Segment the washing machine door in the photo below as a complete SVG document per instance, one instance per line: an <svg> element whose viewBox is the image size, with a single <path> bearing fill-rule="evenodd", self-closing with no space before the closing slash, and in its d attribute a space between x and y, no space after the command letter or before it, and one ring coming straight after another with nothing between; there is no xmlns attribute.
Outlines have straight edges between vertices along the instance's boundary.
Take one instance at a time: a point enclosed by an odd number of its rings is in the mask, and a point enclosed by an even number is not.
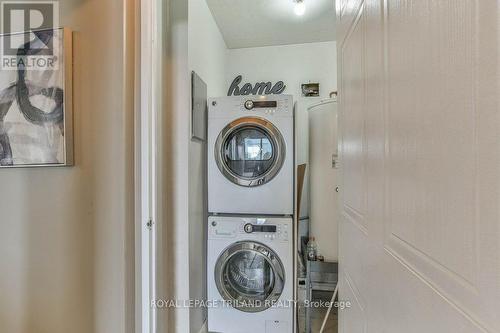
<svg viewBox="0 0 500 333"><path fill-rule="evenodd" d="M260 243L249 241L244 241L235 243L226 249L219 257L215 269L215 276L216 284L220 294L228 304L241 311L254 313L263 311L269 308L277 302L283 291L285 280L285 273L283 265L281 261L274 251L268 247Z"/></svg>
<svg viewBox="0 0 500 333"><path fill-rule="evenodd" d="M273 179L279 172L284 163L286 152L285 142L279 130L270 122L264 119L256 117L245 117L236 120L227 125L221 132L218 137L215 146L215 159L219 169L226 178L237 185L248 187L252 187L264 185Z"/></svg>

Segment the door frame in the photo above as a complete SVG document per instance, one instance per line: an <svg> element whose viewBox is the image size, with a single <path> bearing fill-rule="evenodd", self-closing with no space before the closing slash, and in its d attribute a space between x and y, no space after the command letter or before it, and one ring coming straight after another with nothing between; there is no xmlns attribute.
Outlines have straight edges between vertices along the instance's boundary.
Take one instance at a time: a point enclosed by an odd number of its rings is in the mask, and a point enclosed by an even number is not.
<svg viewBox="0 0 500 333"><path fill-rule="evenodd" d="M159 93L162 82L160 57L162 48L160 36L163 16L161 0L129 0L135 2L135 26L136 30L135 57L135 74L136 108L134 121L135 127L135 200L136 215L135 240L135 333L156 333L156 312L152 302L156 299L156 264L155 247L158 198L157 193L158 175L157 142L158 138L156 120L161 109L162 100Z"/></svg>

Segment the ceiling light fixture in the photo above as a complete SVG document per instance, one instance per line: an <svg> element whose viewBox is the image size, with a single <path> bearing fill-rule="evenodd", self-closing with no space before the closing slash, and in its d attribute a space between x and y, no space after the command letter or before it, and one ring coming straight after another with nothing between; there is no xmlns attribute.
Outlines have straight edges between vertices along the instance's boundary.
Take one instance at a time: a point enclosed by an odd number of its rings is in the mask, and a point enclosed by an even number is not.
<svg viewBox="0 0 500 333"><path fill-rule="evenodd" d="M295 6L294 11L297 16L301 16L304 15L306 8L304 1L305 0L295 0Z"/></svg>

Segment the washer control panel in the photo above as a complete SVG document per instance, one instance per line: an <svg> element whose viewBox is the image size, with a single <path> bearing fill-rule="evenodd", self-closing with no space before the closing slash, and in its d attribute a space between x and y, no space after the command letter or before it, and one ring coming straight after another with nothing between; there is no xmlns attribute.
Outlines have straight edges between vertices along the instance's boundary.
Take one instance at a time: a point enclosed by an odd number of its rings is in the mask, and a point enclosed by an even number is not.
<svg viewBox="0 0 500 333"><path fill-rule="evenodd" d="M242 233L253 236L257 238L271 240L279 239L278 240L288 241L289 235L288 224L284 224L274 223L263 218L258 218L253 221L246 222L241 225L242 229L241 228Z"/></svg>
<svg viewBox="0 0 500 333"><path fill-rule="evenodd" d="M263 232L264 233L276 233L277 231L277 226L275 225L256 225L249 223L248 223L244 225L244 231L247 233Z"/></svg>
<svg viewBox="0 0 500 333"><path fill-rule="evenodd" d="M291 225L286 223L276 223L273 219L259 218L244 218L236 221L226 220L221 220L213 219L209 221L209 236L212 238L240 238L244 237L248 239L263 240L275 240L288 241L291 239L292 235Z"/></svg>

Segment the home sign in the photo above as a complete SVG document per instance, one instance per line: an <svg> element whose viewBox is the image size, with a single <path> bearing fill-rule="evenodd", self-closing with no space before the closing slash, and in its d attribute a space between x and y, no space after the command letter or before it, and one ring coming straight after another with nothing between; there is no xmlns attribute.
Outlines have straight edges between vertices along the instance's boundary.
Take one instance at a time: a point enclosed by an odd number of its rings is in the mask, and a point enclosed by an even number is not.
<svg viewBox="0 0 500 333"><path fill-rule="evenodd" d="M232 82L228 92L228 96L253 95L259 95L282 94L286 87L283 81L277 81L274 85L270 82L258 82L253 85L249 83L245 83L240 89L240 84L242 80L242 75L238 75Z"/></svg>

